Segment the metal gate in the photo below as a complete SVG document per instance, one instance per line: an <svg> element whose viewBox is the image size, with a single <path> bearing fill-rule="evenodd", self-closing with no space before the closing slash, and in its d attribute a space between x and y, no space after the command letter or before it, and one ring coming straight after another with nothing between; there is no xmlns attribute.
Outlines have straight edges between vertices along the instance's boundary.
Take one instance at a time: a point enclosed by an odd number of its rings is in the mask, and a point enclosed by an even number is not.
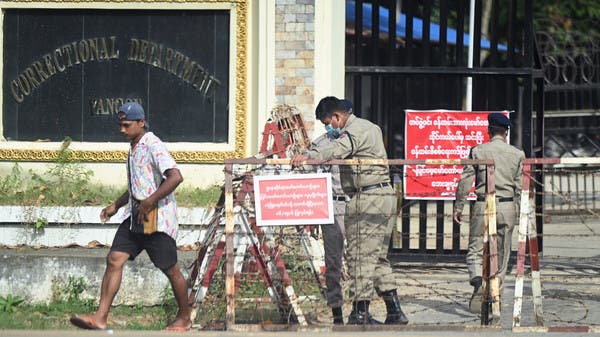
<svg viewBox="0 0 600 337"><path fill-rule="evenodd" d="M465 110L466 83L468 78L472 79L472 111L513 110L512 118L515 126L511 133L511 143L523 149L527 157L543 157L544 84L543 75L535 50L531 1L521 0L500 1L492 0L485 3L481 0L474 0L474 19L471 40L469 28L470 0L430 0L412 1L390 0L346 1L346 94L354 103L356 114L379 125L382 129L390 158L404 158L404 109L428 110L433 109ZM461 243L461 226L452 222L451 201L403 200L401 206L401 227L397 231L402 234L391 247L391 254L421 254L451 255L462 254L467 247ZM472 67L468 64L468 46L473 40ZM538 232L543 231L541 209L537 215ZM427 240L427 232L435 226L435 240ZM453 240L443 240L450 235Z"/></svg>

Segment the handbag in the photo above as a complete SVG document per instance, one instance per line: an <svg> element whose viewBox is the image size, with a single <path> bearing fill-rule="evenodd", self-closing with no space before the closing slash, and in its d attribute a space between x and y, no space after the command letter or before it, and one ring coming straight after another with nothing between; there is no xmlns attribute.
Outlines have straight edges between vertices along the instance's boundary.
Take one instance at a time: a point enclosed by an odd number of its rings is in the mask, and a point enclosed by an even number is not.
<svg viewBox="0 0 600 337"><path fill-rule="evenodd" d="M135 233L151 234L157 231L158 207L154 207L153 209L148 212L146 221L145 219L141 225L138 220L139 211L139 207L140 201L132 197L131 218L131 231Z"/></svg>

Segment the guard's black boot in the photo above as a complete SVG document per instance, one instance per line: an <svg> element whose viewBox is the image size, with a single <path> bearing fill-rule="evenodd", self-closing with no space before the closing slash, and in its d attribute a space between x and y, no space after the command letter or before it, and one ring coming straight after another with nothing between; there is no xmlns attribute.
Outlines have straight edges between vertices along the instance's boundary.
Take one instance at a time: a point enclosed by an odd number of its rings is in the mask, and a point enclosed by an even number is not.
<svg viewBox="0 0 600 337"><path fill-rule="evenodd" d="M333 307L332 310L333 320L333 324L338 325L342 325L344 324L343 319L343 315L342 308L340 307Z"/></svg>
<svg viewBox="0 0 600 337"><path fill-rule="evenodd" d="M482 299L482 277L475 277L470 280L470 284L475 288L469 302L469 311L472 313L477 314L481 313Z"/></svg>
<svg viewBox="0 0 600 337"><path fill-rule="evenodd" d="M393 324L404 325L408 324L409 320L403 312L401 308L399 300L397 295L397 291L394 289L386 292L382 292L381 295L385 302L387 311L387 316L384 324Z"/></svg>
<svg viewBox="0 0 600 337"><path fill-rule="evenodd" d="M369 307L370 301L353 301L353 307L352 311L349 315L347 325L377 325L382 323L376 320L370 315L369 311Z"/></svg>

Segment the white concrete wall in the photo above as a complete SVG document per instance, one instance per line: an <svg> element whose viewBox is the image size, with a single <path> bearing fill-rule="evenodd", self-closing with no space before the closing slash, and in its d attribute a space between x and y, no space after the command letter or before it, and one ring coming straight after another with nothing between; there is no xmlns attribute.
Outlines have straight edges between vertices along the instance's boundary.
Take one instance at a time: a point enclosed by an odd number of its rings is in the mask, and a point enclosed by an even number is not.
<svg viewBox="0 0 600 337"><path fill-rule="evenodd" d="M100 287L106 264L106 256L109 249L81 249L68 248L64 249L0 249L0 294L10 294L23 297L30 303L47 303L51 301L53 294L65 291L70 277L77 279L81 278L88 287L81 295L81 299L92 299L98 301L100 294ZM169 286L168 279L159 269L155 268L145 253L141 253L135 261L129 261L125 266L120 290L115 299L113 305L156 305L163 302L162 294ZM195 257L197 252L179 252L178 257L183 274L187 278L188 272L185 266L189 266Z"/></svg>
<svg viewBox="0 0 600 337"><path fill-rule="evenodd" d="M321 98L332 95L340 98L344 98L345 78L345 27L346 23L345 12L345 0L315 0L315 91L315 107Z"/></svg>
<svg viewBox="0 0 600 337"><path fill-rule="evenodd" d="M0 246L28 246L53 247L110 245L118 226L122 220L123 208L105 224L101 223L99 217L102 207L47 207L25 206L0 206ZM178 217L180 224L180 229L177 241L178 246L192 245L203 238L205 226L209 221L212 214L212 209L194 208L178 208ZM34 225L41 218L49 223L42 229L36 229Z"/></svg>

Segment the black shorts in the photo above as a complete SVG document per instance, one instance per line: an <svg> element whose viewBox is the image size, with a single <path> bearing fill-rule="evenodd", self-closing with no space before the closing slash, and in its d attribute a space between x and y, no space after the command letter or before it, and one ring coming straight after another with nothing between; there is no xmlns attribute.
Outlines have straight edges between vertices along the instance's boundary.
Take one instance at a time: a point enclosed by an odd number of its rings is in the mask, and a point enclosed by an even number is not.
<svg viewBox="0 0 600 337"><path fill-rule="evenodd" d="M134 233L130 231L130 217L120 225L116 233L111 247L111 251L123 252L130 255L129 259L133 260L139 255L142 250L145 250L153 263L156 267L162 270L166 270L177 263L177 250L176 241L167 234L161 232L157 232L150 234Z"/></svg>

